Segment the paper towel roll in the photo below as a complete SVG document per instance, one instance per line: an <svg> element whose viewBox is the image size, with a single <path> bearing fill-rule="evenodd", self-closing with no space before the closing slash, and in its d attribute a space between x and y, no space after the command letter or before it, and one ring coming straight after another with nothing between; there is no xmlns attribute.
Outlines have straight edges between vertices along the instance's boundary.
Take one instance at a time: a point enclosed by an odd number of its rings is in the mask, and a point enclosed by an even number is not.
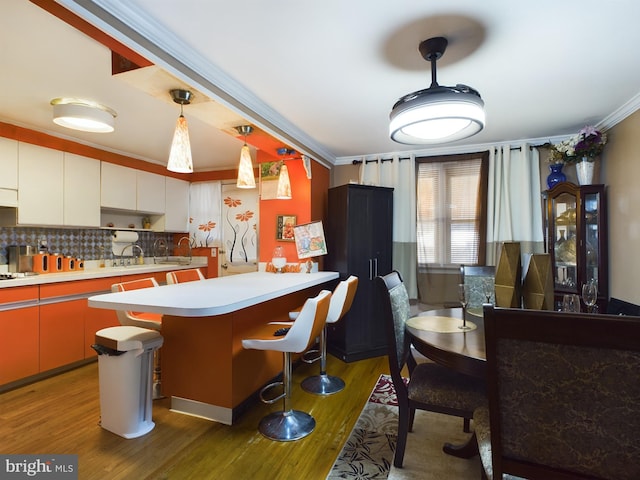
<svg viewBox="0 0 640 480"><path fill-rule="evenodd" d="M112 241L118 243L126 243L128 244L136 242L138 239L138 233L133 231L114 231Z"/></svg>

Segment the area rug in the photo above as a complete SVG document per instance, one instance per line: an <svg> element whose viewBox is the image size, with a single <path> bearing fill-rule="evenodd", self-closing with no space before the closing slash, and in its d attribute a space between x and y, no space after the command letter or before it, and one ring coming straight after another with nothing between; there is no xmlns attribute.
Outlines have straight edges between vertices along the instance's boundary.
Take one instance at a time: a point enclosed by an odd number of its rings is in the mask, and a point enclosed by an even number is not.
<svg viewBox="0 0 640 480"><path fill-rule="evenodd" d="M478 457L468 460L453 457L442 452L442 445L446 442L463 443L469 436L462 431L462 419L430 412L416 411L413 431L409 435L405 452L403 468L397 468L392 465L396 445L398 413L395 391L390 376L381 374L352 431L336 460L326 480L339 479L364 480L373 479L403 480L414 479L449 480L477 480L480 474L480 462Z"/></svg>

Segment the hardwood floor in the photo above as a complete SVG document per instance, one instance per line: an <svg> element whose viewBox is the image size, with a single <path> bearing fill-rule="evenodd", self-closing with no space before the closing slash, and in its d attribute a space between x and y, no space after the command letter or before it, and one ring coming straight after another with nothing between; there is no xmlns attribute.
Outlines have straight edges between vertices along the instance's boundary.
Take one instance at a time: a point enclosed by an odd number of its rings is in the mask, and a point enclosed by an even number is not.
<svg viewBox="0 0 640 480"><path fill-rule="evenodd" d="M304 439L294 442L274 442L263 437L257 430L258 421L269 412L281 408L282 402L268 406L257 401L233 427L169 411L169 399L155 400L153 406L154 430L142 437L128 440L102 429L98 424L100 413L97 362L0 395L0 451L4 454L78 454L80 480L155 479L238 479L325 479L361 411L378 376L389 371L386 356L346 364L329 354L327 371L344 379L347 386L341 393L324 397L309 394L301 390L300 383L305 377L318 373L319 365L300 364L294 370L292 407L311 413L317 421L316 430Z"/></svg>

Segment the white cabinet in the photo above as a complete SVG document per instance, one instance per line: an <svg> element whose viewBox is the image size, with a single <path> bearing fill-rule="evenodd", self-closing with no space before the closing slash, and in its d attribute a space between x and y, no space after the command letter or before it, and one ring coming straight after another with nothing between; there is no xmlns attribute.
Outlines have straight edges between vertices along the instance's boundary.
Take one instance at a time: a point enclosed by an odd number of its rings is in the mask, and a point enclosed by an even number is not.
<svg viewBox="0 0 640 480"><path fill-rule="evenodd" d="M175 232L188 232L189 208L189 182L170 177L166 177L166 191L164 224L164 231Z"/></svg>
<svg viewBox="0 0 640 480"><path fill-rule="evenodd" d="M106 162L101 162L101 207L111 209L135 211L137 202L137 174L135 169Z"/></svg>
<svg viewBox="0 0 640 480"><path fill-rule="evenodd" d="M136 208L138 212L153 214L165 214L165 177L160 175L144 171L137 171Z"/></svg>
<svg viewBox="0 0 640 480"><path fill-rule="evenodd" d="M16 140L0 137L0 164L2 171L2 175L0 175L0 188L4 188L16 190L18 187L18 141Z"/></svg>
<svg viewBox="0 0 640 480"><path fill-rule="evenodd" d="M64 211L63 215L64 225L92 227L100 227L100 161L93 159L65 152L64 157Z"/></svg>
<svg viewBox="0 0 640 480"><path fill-rule="evenodd" d="M0 176L0 206L11 207L17 207L18 171L18 141L11 139L0 137L0 166L2 173Z"/></svg>
<svg viewBox="0 0 640 480"><path fill-rule="evenodd" d="M56 150L20 142L18 147L19 151L18 174L18 224L37 225L63 225L63 151Z"/></svg>
<svg viewBox="0 0 640 480"><path fill-rule="evenodd" d="M98 227L100 223L100 161L52 149L20 142L19 146L18 183L18 206L17 225L37 225Z"/></svg>
<svg viewBox="0 0 640 480"><path fill-rule="evenodd" d="M101 207L105 209L119 210L152 214L163 214L165 209L165 176L105 162L102 162L101 170Z"/></svg>

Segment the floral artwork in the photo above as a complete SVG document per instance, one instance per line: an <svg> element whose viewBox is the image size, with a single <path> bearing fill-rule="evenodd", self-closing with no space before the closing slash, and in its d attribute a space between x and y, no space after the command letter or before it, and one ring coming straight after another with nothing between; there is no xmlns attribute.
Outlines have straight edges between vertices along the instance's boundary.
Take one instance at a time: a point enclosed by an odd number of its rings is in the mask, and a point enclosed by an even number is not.
<svg viewBox="0 0 640 480"><path fill-rule="evenodd" d="M242 205L242 200L225 197L224 202L226 209L226 220L233 233L232 238L226 241L226 245L227 257L230 262L239 261L248 262L249 259L247 251L249 244L255 243L256 224L250 225L250 221L254 216L254 212L248 210L234 214L231 210Z"/></svg>
<svg viewBox="0 0 640 480"><path fill-rule="evenodd" d="M206 237L204 241L204 247L208 247L211 235L210 234L212 230L216 227L216 223L212 221L207 221L206 223L198 225L198 230L200 230L206 233Z"/></svg>

